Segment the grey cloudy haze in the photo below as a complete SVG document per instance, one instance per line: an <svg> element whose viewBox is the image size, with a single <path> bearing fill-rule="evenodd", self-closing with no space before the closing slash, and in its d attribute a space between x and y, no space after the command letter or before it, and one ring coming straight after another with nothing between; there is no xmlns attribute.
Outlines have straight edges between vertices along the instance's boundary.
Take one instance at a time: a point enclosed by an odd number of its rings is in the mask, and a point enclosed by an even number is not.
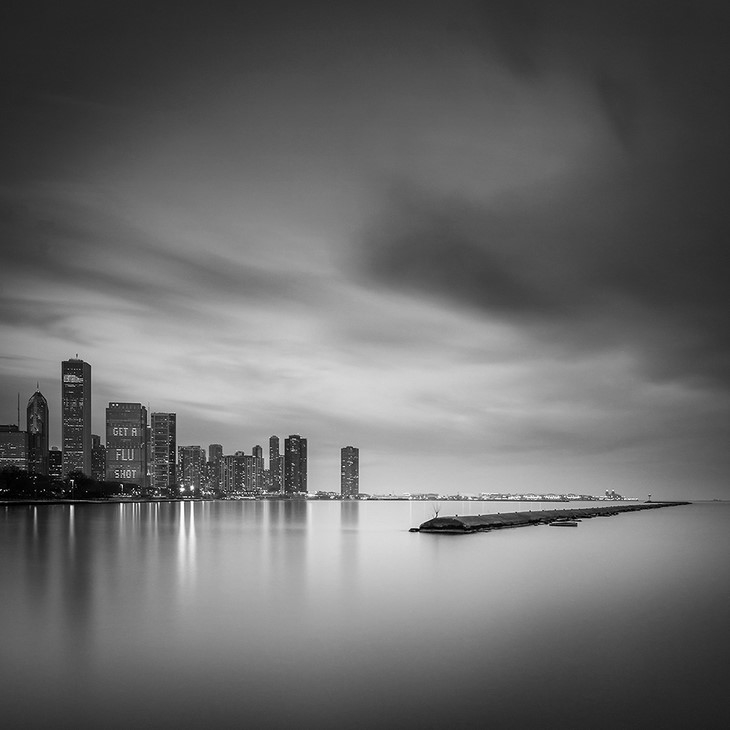
<svg viewBox="0 0 730 730"><path fill-rule="evenodd" d="M178 443L224 443L227 453L297 431L310 438L310 488L338 489L338 447L350 442L361 447L363 491L617 491L671 497L728 497L730 346L727 323L728 64L729 12L722 2L638 2L448 2L352 6L345 3L189 4L9 3L2 13L0 219L3 261L0 291L0 422L15 422L17 392L25 405L38 379L50 405L59 443L60 361L77 353L93 365L94 432L103 433L103 409L109 400L133 400L178 413Z"/></svg>

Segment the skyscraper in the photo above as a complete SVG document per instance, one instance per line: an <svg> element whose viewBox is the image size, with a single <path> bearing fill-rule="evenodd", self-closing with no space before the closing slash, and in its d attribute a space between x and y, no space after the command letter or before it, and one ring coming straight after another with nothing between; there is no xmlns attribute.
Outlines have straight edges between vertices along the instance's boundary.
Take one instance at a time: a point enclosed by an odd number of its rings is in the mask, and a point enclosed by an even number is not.
<svg viewBox="0 0 730 730"><path fill-rule="evenodd" d="M176 434L176 413L151 413L151 485L154 490L166 492L176 485L177 480L176 457L177 453Z"/></svg>
<svg viewBox="0 0 730 730"><path fill-rule="evenodd" d="M282 492L282 483L283 461L280 454L279 438L273 434L269 440L269 467L271 483L271 491L277 493Z"/></svg>
<svg viewBox="0 0 730 730"><path fill-rule="evenodd" d="M37 387L36 392L30 398L27 405L28 462L28 472L37 474L48 475L49 427L49 411L46 399Z"/></svg>
<svg viewBox="0 0 730 730"><path fill-rule="evenodd" d="M257 445L252 448L253 466L253 482L252 486L256 493L260 493L262 489L264 477L264 464L263 451L261 445Z"/></svg>
<svg viewBox="0 0 730 730"><path fill-rule="evenodd" d="M222 472L223 464L223 448L221 444L210 444L208 448L209 484L210 488L214 490L221 490L223 486L223 476Z"/></svg>
<svg viewBox="0 0 730 730"><path fill-rule="evenodd" d="M307 439L295 434L288 437L285 441L284 466L284 490L286 494L291 494L300 492L307 493Z"/></svg>
<svg viewBox="0 0 730 730"><path fill-rule="evenodd" d="M182 487L187 490L200 489L206 461L205 458L205 451L200 445L194 445L190 446L182 446L178 448L179 466L179 479Z"/></svg>
<svg viewBox="0 0 730 730"><path fill-rule="evenodd" d="M76 357L62 362L62 432L63 472L64 476L73 471L81 471L87 475L91 476L91 365Z"/></svg>
<svg viewBox="0 0 730 730"><path fill-rule="evenodd" d="M243 493L245 489L245 456L242 451L232 455L226 455L222 457L222 490L226 495L239 494Z"/></svg>
<svg viewBox="0 0 730 730"><path fill-rule="evenodd" d="M146 430L147 422L147 409L139 403L128 403L110 402L106 410L106 449L107 453L106 470L106 480L133 483L146 488L147 467Z"/></svg>
<svg viewBox="0 0 730 730"><path fill-rule="evenodd" d="M241 470L242 489L245 494L250 495L258 495L261 491L261 485L263 477L263 456L256 456L256 448L260 449L262 447L255 447L251 456L242 451L236 451L234 455L236 460L236 468Z"/></svg>
<svg viewBox="0 0 730 730"><path fill-rule="evenodd" d="M359 493L359 449L352 446L346 446L341 449L341 496L358 498Z"/></svg>

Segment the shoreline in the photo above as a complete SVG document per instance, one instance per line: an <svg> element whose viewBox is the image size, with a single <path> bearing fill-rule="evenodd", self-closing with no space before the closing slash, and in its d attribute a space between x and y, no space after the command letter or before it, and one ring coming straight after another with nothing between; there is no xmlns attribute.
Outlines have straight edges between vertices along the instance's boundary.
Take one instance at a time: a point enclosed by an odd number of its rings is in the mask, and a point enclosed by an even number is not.
<svg viewBox="0 0 730 730"><path fill-rule="evenodd" d="M303 495L289 496L278 496L270 496L235 498L195 497L133 497L81 498L77 499L63 498L36 499L28 498L0 500L0 506L23 505L103 504L120 503L198 502L246 502L253 501L264 502L273 501L342 502L432 502L436 500L428 499L416 499L405 497L371 497L360 499L354 499L346 497L329 497L323 498ZM612 500L599 499L587 500L552 499L514 499L504 500L482 499L463 499L449 498L435 501L450 502L487 502L525 502L533 504L569 504L575 501L593 501L605 505L606 503L624 505L628 503L635 506L637 499Z"/></svg>

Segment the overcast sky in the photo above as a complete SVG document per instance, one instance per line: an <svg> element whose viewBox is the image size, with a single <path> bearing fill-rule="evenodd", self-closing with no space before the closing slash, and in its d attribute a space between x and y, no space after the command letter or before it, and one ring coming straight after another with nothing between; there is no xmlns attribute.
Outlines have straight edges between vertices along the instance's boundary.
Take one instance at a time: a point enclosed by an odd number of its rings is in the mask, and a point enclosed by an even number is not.
<svg viewBox="0 0 730 730"><path fill-rule="evenodd" d="M39 382L51 408L52 444L60 441L60 361L77 354L93 366L93 432L104 434L104 410L109 400L135 401L178 414L178 444L223 443L226 454L296 432L309 438L311 489L339 490L339 447L361 447L361 491L617 491L641 497L730 497L730 343L728 335L728 113L730 13L725 2L505 2L363 3L312 3L25 2L4 3L0 25L0 146L0 422L12 424Z"/></svg>

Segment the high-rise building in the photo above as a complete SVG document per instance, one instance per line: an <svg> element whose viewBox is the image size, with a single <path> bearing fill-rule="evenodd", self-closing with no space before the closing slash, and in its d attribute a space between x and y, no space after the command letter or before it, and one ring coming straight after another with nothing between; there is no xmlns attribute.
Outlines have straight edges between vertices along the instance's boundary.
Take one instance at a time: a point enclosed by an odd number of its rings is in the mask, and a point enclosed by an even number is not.
<svg viewBox="0 0 730 730"><path fill-rule="evenodd" d="M358 497L359 493L359 449L352 446L346 446L341 449L341 497Z"/></svg>
<svg viewBox="0 0 730 730"><path fill-rule="evenodd" d="M100 435L92 434L92 462L91 475L94 480L99 481L105 480L106 476L106 447L101 442Z"/></svg>
<svg viewBox="0 0 730 730"><path fill-rule="evenodd" d="M29 400L27 406L28 461L28 472L48 476L49 425L49 411L47 401L38 388Z"/></svg>
<svg viewBox="0 0 730 730"><path fill-rule="evenodd" d="M205 450L200 445L182 446L178 448L179 478L182 487L187 490L200 489L201 487L205 464Z"/></svg>
<svg viewBox="0 0 730 730"><path fill-rule="evenodd" d="M254 453L250 455L242 451L236 451L235 456L238 460L239 467L242 471L243 491L248 495L255 495L260 494L262 488L263 474L263 456L256 456L256 449L254 449Z"/></svg>
<svg viewBox="0 0 730 730"><path fill-rule="evenodd" d="M176 413L151 413L151 487L157 491L166 491L175 486L177 481L176 457L177 453L176 434Z"/></svg>
<svg viewBox="0 0 730 730"><path fill-rule="evenodd" d="M284 463L284 490L286 494L307 493L307 439L295 434L285 439Z"/></svg>
<svg viewBox="0 0 730 730"><path fill-rule="evenodd" d="M223 485L222 465L223 459L223 448L221 444L210 444L208 448L209 482L209 486L214 490L221 490Z"/></svg>
<svg viewBox="0 0 730 730"><path fill-rule="evenodd" d="M55 446L48 451L49 477L55 481L60 481L62 478L62 451Z"/></svg>
<svg viewBox="0 0 730 730"><path fill-rule="evenodd" d="M13 467L25 471L28 469L28 436L27 432L19 430L18 425L0 425L0 469L4 468Z"/></svg>
<svg viewBox="0 0 730 730"><path fill-rule="evenodd" d="M80 471L87 475L91 476L91 365L76 357L62 362L62 439L63 465L62 470L64 476L73 471Z"/></svg>
<svg viewBox="0 0 730 730"><path fill-rule="evenodd" d="M255 457L247 454L241 450L237 450L234 455L236 462L236 467L240 472L240 487L237 482L237 487L236 491L242 491L249 495L256 493L256 480Z"/></svg>
<svg viewBox="0 0 730 730"><path fill-rule="evenodd" d="M282 490L283 460L280 454L279 438L273 434L269 440L269 466L271 489L272 492L280 493Z"/></svg>
<svg viewBox="0 0 730 730"><path fill-rule="evenodd" d="M151 472L153 456L152 443L152 433L150 424L148 423L146 427L145 441L147 458L147 469L146 482L147 486L151 486L152 480Z"/></svg>
<svg viewBox="0 0 730 730"><path fill-rule="evenodd" d="M147 466L147 444L146 440L147 409L139 403L128 403L110 402L106 410L106 480L133 483L146 488Z"/></svg>
<svg viewBox="0 0 730 730"><path fill-rule="evenodd" d="M262 491L264 479L264 464L263 451L261 445L257 445L252 448L253 466L253 487L256 493L260 493Z"/></svg>

